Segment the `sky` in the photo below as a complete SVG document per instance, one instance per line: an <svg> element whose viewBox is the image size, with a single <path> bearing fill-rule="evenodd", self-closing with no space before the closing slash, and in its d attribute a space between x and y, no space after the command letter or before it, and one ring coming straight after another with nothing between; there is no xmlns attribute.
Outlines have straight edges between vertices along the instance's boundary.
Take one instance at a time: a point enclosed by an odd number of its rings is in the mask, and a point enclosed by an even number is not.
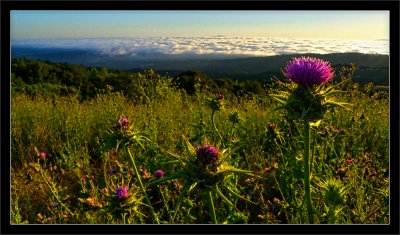
<svg viewBox="0 0 400 235"><path fill-rule="evenodd" d="M318 39L363 40L370 40L389 39L389 11L260 11L148 11L69 11L63 10L59 11L15 10L11 12L11 39L43 38L58 38L143 37L206 37L222 35L229 37L272 37Z"/></svg>

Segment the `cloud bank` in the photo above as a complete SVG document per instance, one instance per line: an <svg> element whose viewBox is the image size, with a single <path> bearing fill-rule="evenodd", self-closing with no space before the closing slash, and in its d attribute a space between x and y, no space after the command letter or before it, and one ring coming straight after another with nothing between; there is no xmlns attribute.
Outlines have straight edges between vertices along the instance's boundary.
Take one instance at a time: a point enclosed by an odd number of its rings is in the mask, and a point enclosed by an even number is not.
<svg viewBox="0 0 400 235"><path fill-rule="evenodd" d="M138 59L142 59L183 58L208 58L212 57L217 58L232 58L256 56L269 56L286 54L309 53L317 53L322 54L337 53L354 52L370 54L389 54L389 40L355 40L299 39L259 37L255 38L243 37L230 37L216 36L214 37L154 37L142 38L138 37L132 38L78 38L56 39L13 39L11 46L20 47L49 48L70 49L93 50L105 56L111 56L130 57Z"/></svg>

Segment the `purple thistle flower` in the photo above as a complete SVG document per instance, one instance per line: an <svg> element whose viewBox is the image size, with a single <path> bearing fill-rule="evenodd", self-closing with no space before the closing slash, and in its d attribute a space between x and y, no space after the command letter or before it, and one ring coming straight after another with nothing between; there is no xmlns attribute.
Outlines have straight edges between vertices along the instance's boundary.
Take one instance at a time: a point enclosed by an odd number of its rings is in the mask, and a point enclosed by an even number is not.
<svg viewBox="0 0 400 235"><path fill-rule="evenodd" d="M161 177L166 173L162 170L156 170L155 172L155 176L157 177Z"/></svg>
<svg viewBox="0 0 400 235"><path fill-rule="evenodd" d="M203 145L205 146L200 146L196 147L196 151L197 159L205 165L205 166L208 165L215 163L219 158L219 151L217 148L210 145Z"/></svg>
<svg viewBox="0 0 400 235"><path fill-rule="evenodd" d="M125 130L129 129L130 123L130 121L128 119L121 116L120 117L119 115L118 120L115 125L115 126L118 130L120 128L124 130Z"/></svg>
<svg viewBox="0 0 400 235"><path fill-rule="evenodd" d="M39 158L45 159L46 157L46 153L42 151L43 152L40 152L39 156L41 157Z"/></svg>
<svg viewBox="0 0 400 235"><path fill-rule="evenodd" d="M288 63L285 70L284 75L296 83L311 86L316 85L320 85L324 83L328 82L332 79L334 75L334 71L329 62L320 59L308 57L303 57L299 58L293 58L293 60Z"/></svg>
<svg viewBox="0 0 400 235"><path fill-rule="evenodd" d="M115 192L118 198L120 199L124 199L128 198L128 186L122 187L122 186L115 191Z"/></svg>

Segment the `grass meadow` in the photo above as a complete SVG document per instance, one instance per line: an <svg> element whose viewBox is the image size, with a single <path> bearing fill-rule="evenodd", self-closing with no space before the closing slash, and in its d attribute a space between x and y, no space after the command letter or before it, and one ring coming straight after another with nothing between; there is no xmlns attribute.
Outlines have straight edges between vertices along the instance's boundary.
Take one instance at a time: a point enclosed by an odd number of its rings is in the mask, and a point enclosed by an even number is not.
<svg viewBox="0 0 400 235"><path fill-rule="evenodd" d="M135 102L119 92L104 92L91 99L82 101L76 96L61 96L51 97L14 94L11 100L11 224L18 224L188 224L207 224L215 222L223 224L308 224L306 208L304 204L303 163L303 125L301 121L290 118L284 110L273 111L279 104L267 95L241 96L226 95L222 106L214 111L209 102L214 96L214 92L197 90L193 96L173 87L166 80L156 86L146 97L146 102ZM327 112L319 125L311 126L310 137L311 177L311 198L314 211L313 222L319 224L388 224L389 220L389 99L387 91L373 91L369 85L350 84L343 93L338 93L333 96L336 101L350 103L347 107ZM214 146L223 154L229 154L225 164L235 169L243 170L244 174L227 174L228 170L217 170L224 173L209 205L211 195L205 193L210 185L198 179L196 166L190 163L192 148L206 144ZM132 144L119 143L109 137L116 135L115 126L119 116L127 118L134 134ZM126 186L128 197L121 197L115 192ZM273 92L272 88L266 88L266 94ZM240 173L240 170L228 171Z"/></svg>

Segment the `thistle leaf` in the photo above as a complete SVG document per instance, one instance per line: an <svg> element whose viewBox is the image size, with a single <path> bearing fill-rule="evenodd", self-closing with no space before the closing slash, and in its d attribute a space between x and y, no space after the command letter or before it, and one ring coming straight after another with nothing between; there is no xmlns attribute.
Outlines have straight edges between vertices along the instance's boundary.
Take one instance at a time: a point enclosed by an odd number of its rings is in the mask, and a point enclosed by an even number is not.
<svg viewBox="0 0 400 235"><path fill-rule="evenodd" d="M273 98L277 98L283 100L287 100L287 96L285 95L273 94L269 94L267 95Z"/></svg>
<svg viewBox="0 0 400 235"><path fill-rule="evenodd" d="M182 157L174 153L168 151L164 151L169 155L173 157L173 158L177 160L181 163L185 165L185 162L181 160Z"/></svg>
<svg viewBox="0 0 400 235"><path fill-rule="evenodd" d="M230 200L226 198L219 189L217 185L216 184L214 188L217 194L221 199L234 208L239 212L241 211L237 208L236 207L231 201L228 201Z"/></svg>
<svg viewBox="0 0 400 235"><path fill-rule="evenodd" d="M239 169L229 166L225 167L221 170L217 172L220 174L235 173L251 175L252 176L257 176L252 172L254 171L243 170Z"/></svg>
<svg viewBox="0 0 400 235"><path fill-rule="evenodd" d="M139 205L142 205L147 207L149 208L152 207L147 204L139 201L134 202ZM146 217L147 217L147 216L146 215Z"/></svg>
<svg viewBox="0 0 400 235"><path fill-rule="evenodd" d="M196 150L195 149L191 144L187 138L183 135L182 136L182 137L184 140L187 148L190 154L194 155L196 154Z"/></svg>
<svg viewBox="0 0 400 235"><path fill-rule="evenodd" d="M287 106L285 105L281 105L283 106L279 106L273 109L273 111L277 111L285 109L287 109Z"/></svg>
<svg viewBox="0 0 400 235"><path fill-rule="evenodd" d="M269 96L276 101L283 104L286 104L287 100L287 97L286 97L282 95L270 94L267 96Z"/></svg>
<svg viewBox="0 0 400 235"><path fill-rule="evenodd" d="M141 149L146 149L144 146L139 140L135 139L136 143L137 143L143 148Z"/></svg>
<svg viewBox="0 0 400 235"><path fill-rule="evenodd" d="M333 89L345 83L350 81L351 79L352 78L347 78L349 79L346 79L336 84L329 87L320 94L325 94L332 90Z"/></svg>
<svg viewBox="0 0 400 235"><path fill-rule="evenodd" d="M324 105L327 105L329 107L340 107L348 110L348 106L350 106L350 104L341 102L329 101L325 102Z"/></svg>
<svg viewBox="0 0 400 235"><path fill-rule="evenodd" d="M310 127L319 127L322 122L322 120L318 120L317 122L310 122Z"/></svg>

